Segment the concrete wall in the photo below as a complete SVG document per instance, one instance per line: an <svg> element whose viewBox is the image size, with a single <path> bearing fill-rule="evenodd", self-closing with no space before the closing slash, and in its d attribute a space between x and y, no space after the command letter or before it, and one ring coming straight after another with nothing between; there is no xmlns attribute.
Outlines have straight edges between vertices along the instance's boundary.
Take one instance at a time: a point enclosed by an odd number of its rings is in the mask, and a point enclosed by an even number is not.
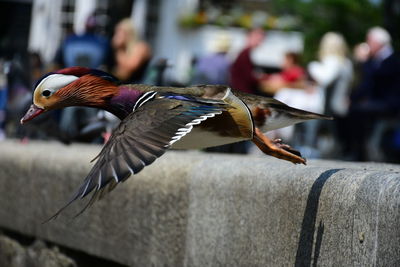
<svg viewBox="0 0 400 267"><path fill-rule="evenodd" d="M7 267L76 267L78 266L74 260L68 257L60 252L57 247L48 248L44 242L37 240L29 246L24 246L12 239L0 233L0 266Z"/></svg>
<svg viewBox="0 0 400 267"><path fill-rule="evenodd" d="M128 180L78 218L72 220L71 215L78 211L80 202L56 220L45 224L40 223L63 205L80 183L90 168L89 160L99 152L99 146L65 146L55 143L33 143L25 145L9 141L0 143L0 226L125 264L137 266L356 266L400 266L400 213L399 209L400 177L400 167L395 165L373 164L358 164L328 161L310 161L308 166L298 166L268 157L247 157L186 152L170 152L136 176Z"/></svg>

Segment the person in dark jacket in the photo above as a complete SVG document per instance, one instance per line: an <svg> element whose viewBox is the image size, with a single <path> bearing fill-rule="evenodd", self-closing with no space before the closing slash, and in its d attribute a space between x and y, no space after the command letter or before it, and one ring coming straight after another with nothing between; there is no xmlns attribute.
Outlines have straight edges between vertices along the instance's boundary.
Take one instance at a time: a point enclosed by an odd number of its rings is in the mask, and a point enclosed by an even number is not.
<svg viewBox="0 0 400 267"><path fill-rule="evenodd" d="M367 38L367 42L369 49L369 58L363 63L360 83L352 95L349 116L349 138L348 147L351 151L351 160L366 160L366 145L369 135L373 130L377 122L387 119L394 118L400 114L400 55L394 51L391 44L391 38L388 32L384 29L380 27L374 27L368 31Z"/></svg>

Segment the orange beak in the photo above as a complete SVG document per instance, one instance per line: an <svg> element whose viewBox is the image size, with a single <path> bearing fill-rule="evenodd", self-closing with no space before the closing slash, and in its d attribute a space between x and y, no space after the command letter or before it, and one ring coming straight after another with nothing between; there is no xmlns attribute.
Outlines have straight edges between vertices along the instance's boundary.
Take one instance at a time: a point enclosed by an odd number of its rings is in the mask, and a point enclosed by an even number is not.
<svg viewBox="0 0 400 267"><path fill-rule="evenodd" d="M32 104L29 109L20 121L21 124L25 124L24 123L31 120L39 115L45 111L44 109L40 108L33 104Z"/></svg>

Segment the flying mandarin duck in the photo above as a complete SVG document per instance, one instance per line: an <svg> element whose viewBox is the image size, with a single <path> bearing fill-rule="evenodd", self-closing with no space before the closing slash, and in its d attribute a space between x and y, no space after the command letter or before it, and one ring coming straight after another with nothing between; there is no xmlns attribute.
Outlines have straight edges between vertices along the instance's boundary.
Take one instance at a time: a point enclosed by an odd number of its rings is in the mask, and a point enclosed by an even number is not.
<svg viewBox="0 0 400 267"><path fill-rule="evenodd" d="M298 152L279 140L271 140L262 133L312 119L330 119L330 117L293 108L272 98L243 93L222 85L205 85L182 88L129 84L122 84L114 77L107 73L97 70L80 67L72 67L49 73L37 82L33 95L33 103L20 122L24 123L47 111L72 106L85 106L103 109L116 115L121 121L97 157L97 161L80 187L70 200L54 217L75 200L95 191L89 203L93 202L100 193L104 193L107 185L110 190L117 184L126 180L130 175L135 174L164 154L167 149L197 149L250 140L264 153L297 164L305 164L306 160Z"/></svg>

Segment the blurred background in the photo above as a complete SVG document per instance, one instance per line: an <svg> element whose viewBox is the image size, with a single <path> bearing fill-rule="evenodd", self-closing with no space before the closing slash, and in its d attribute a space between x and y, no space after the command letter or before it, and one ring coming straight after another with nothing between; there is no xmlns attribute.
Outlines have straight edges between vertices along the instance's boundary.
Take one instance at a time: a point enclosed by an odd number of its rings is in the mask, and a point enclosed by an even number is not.
<svg viewBox="0 0 400 267"><path fill-rule="evenodd" d="M17 138L24 142L34 139L58 140L65 143L76 142L103 143L117 122L110 114L91 109L71 108L48 114L23 127L19 126L19 120L30 104L35 83L43 74L56 69L78 65L102 69L113 74L122 81L128 83L143 83L166 86L186 86L194 84L227 84L238 90L273 97L294 107L335 116L335 120L328 122L313 121L269 133L272 138L282 138L309 158L326 158L359 161L400 162L400 60L397 53L400 43L400 0L222 0L218 1L202 0L0 0L0 139ZM258 152L246 143L210 149L210 151L249 154Z"/></svg>

